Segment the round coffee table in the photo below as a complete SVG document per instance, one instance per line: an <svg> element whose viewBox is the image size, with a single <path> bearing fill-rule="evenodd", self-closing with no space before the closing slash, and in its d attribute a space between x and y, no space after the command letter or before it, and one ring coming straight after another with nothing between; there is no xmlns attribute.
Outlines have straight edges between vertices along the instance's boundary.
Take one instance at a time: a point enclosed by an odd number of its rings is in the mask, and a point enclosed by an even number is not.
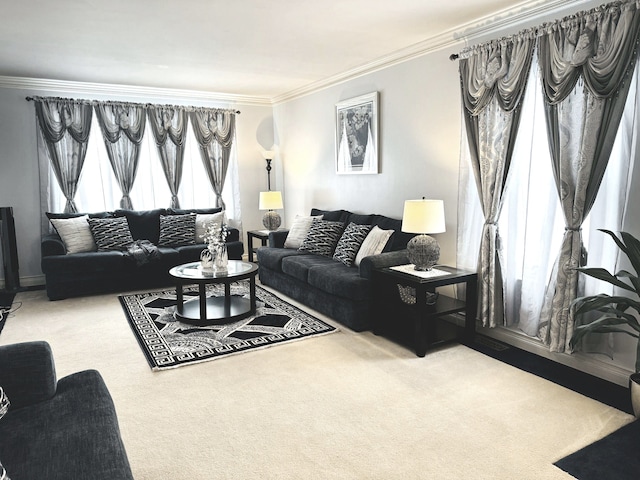
<svg viewBox="0 0 640 480"><path fill-rule="evenodd" d="M256 308L255 278L258 271L258 265L237 260L229 260L227 273L217 277L213 273L203 272L199 261L176 266L169 270L169 274L176 279L176 294L177 300L175 317L183 322L199 326L229 323L255 314ZM250 299L231 296L230 289L231 283L248 278L250 285ZM183 295L183 285L197 284L199 289L199 297L185 302ZM210 284L225 284L225 296L206 297L206 286Z"/></svg>

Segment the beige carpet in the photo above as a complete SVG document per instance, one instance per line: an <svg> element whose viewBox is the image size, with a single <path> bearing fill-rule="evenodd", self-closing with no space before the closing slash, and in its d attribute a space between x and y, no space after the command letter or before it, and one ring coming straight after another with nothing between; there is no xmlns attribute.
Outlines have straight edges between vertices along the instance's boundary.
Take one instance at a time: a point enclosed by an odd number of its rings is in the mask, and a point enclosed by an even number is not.
<svg viewBox="0 0 640 480"><path fill-rule="evenodd" d="M52 344L59 377L87 368L97 368L103 375L117 406L122 434L136 479L351 479L572 479L551 463L632 421L629 415L459 345L445 347L418 358L411 351L370 333L356 334L343 327L341 332L168 371L152 372L134 338L115 295L109 295L49 302L42 290L17 295L23 306L8 319L0 344L42 339Z"/></svg>

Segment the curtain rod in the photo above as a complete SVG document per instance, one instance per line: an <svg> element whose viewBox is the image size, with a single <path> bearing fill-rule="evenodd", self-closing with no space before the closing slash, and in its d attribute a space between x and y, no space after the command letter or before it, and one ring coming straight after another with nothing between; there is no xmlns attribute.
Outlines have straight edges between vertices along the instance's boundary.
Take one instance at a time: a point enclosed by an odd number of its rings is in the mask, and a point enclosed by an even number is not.
<svg viewBox="0 0 640 480"><path fill-rule="evenodd" d="M182 107L189 110L194 110L198 108L203 108L208 109L206 108L218 109L215 107L205 107L185 106L177 106ZM154 104L148 103L144 104L140 103L139 105L143 106L147 105L158 106L172 106L174 105L162 104ZM26 101L34 101L35 99L34 97L28 96L25 97ZM86 101L89 103L100 103L100 101L93 100L95 101ZM234 113L240 115L241 111L235 109ZM111 101L106 101L103 103L108 103ZM115 103L120 103L116 101ZM128 102L121 102L126 103Z"/></svg>
<svg viewBox="0 0 640 480"><path fill-rule="evenodd" d="M449 60L452 61L454 61L458 59L459 58L459 54L452 54L449 56Z"/></svg>

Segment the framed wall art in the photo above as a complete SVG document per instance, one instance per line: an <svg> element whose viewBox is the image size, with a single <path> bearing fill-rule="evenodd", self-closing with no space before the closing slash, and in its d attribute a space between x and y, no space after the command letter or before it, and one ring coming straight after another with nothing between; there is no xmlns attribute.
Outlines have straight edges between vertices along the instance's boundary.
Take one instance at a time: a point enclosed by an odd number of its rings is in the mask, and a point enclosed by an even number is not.
<svg viewBox="0 0 640 480"><path fill-rule="evenodd" d="M341 174L378 174L378 92L374 92L336 103L336 173Z"/></svg>

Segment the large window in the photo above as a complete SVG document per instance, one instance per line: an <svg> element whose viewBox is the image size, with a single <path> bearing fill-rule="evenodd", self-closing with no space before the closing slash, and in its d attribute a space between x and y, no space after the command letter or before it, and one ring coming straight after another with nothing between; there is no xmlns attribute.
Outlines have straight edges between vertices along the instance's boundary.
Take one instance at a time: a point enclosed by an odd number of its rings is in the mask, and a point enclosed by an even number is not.
<svg viewBox="0 0 640 480"><path fill-rule="evenodd" d="M565 227L553 177L544 116L544 103L538 76L539 68L534 58L524 103L521 121L506 189L504 205L499 219L500 249L502 255L505 290L505 325L533 337L539 336L540 313L544 303L545 291L550 280ZM623 228L633 163L637 155L637 140L639 132L638 111L640 96L638 85L638 69L637 65L616 142L597 199L582 229L588 264L616 270L617 248L610 238L597 230L602 228L616 231ZM458 232L458 263L459 267L476 268L483 217L470 164L468 146L463 124L461 150ZM582 289L585 294L607 291L607 284L588 279ZM582 89L583 85L579 82L575 89Z"/></svg>

